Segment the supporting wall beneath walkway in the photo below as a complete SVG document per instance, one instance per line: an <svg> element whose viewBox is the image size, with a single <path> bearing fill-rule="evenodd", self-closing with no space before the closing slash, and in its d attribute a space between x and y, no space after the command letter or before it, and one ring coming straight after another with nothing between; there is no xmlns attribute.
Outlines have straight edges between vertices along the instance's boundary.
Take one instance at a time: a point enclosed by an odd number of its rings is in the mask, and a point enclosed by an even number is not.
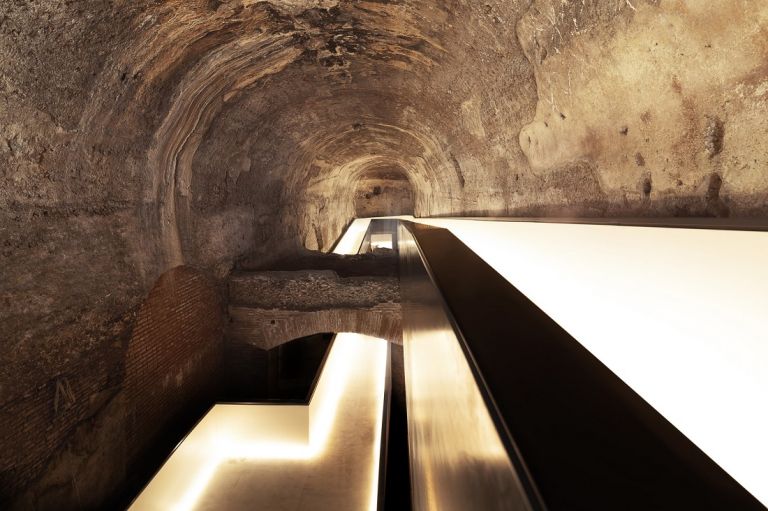
<svg viewBox="0 0 768 511"><path fill-rule="evenodd" d="M205 275L189 267L176 267L161 276L135 314L136 324L130 335L111 344L95 347L83 357L64 362L61 373L11 403L5 403L0 412L0 453L0 507L22 510L31 509L101 509L129 479L139 459L168 426L170 420L211 397L221 356L222 309L218 292Z"/></svg>

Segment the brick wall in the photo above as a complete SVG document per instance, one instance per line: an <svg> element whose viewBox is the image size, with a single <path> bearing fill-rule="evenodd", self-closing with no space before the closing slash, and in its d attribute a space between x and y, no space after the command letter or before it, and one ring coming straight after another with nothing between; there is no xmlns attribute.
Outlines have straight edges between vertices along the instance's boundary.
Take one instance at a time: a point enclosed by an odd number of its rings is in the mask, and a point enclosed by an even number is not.
<svg viewBox="0 0 768 511"><path fill-rule="evenodd" d="M188 267L178 267L162 275L138 310L119 320L114 336L69 360L61 360L57 374L39 374L40 385L17 394L15 398L0 405L0 509L35 509L40 510L97 509L124 484L129 467L147 453L147 449L180 413L213 398L222 352L222 308L216 288L202 273Z"/></svg>
<svg viewBox="0 0 768 511"><path fill-rule="evenodd" d="M249 343L261 349L270 349L297 338L324 332L353 332L381 338L400 344L402 338L401 315L401 307L399 303L384 303L365 309L335 308L324 310L302 311L229 306L230 322L227 327L228 343Z"/></svg>
<svg viewBox="0 0 768 511"><path fill-rule="evenodd" d="M114 374L120 370L118 363L102 350L93 350L82 357L64 364L59 374L47 378L45 382L23 394L10 402L4 403L0 409L0 484L0 502L9 501L21 490L43 472L53 456L74 433L82 422L98 413L118 392L119 382L114 380Z"/></svg>
<svg viewBox="0 0 768 511"><path fill-rule="evenodd" d="M188 267L178 267L164 274L158 281L139 311L138 317L126 355L125 381L124 385L128 406L127 429L127 443L130 447L129 463L133 452L139 452L155 438L168 421L190 404L212 398L215 393L216 379L222 356L222 311L218 294L203 275Z"/></svg>

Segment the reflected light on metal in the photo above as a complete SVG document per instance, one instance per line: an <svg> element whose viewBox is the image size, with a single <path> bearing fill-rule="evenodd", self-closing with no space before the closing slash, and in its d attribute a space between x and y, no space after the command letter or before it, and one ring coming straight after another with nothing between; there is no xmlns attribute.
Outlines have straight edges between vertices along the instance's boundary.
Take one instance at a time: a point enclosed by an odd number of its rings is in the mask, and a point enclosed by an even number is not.
<svg viewBox="0 0 768 511"><path fill-rule="evenodd" d="M412 477L412 502L415 510L441 511L483 509L524 511L531 508L460 344L442 307L438 293L427 276L412 237L406 229L400 228L400 245L403 305L403 332L409 441Z"/></svg>
<svg viewBox="0 0 768 511"><path fill-rule="evenodd" d="M670 228L512 222L446 219L416 220L420 222L447 228L580 342L764 504L768 504L768 405L768 232Z"/></svg>
<svg viewBox="0 0 768 511"><path fill-rule="evenodd" d="M340 239L333 251L336 254L357 254L360 246L364 238L369 225L371 221L371 218L354 219L345 233Z"/></svg>

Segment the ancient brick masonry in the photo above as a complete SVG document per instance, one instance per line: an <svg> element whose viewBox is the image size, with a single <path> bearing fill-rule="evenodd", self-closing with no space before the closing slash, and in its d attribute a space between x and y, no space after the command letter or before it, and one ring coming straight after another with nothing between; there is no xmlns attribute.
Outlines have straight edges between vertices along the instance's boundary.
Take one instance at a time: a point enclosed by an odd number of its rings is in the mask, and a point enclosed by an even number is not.
<svg viewBox="0 0 768 511"><path fill-rule="evenodd" d="M391 275L378 275L342 277L333 270L316 269L297 271L267 271L236 273L229 278L229 311L230 321L227 328L227 342L251 344L263 349L269 349L296 338L322 332L356 332L388 339L394 342L400 342L402 333L400 319L401 313L398 277Z"/></svg>
<svg viewBox="0 0 768 511"><path fill-rule="evenodd" d="M353 217L380 213L425 216L555 216L559 217L696 216L765 217L768 212L768 66L768 2L623 0L435 1L366 2L331 0L10 1L0 0L0 509L11 497L21 508L56 509L87 506L119 484L142 435L152 436L166 415L196 396L211 373L219 337L212 290L188 265L227 280L231 268L250 257L258 270L320 269L312 264L265 268L304 249L328 251ZM312 332L348 329L394 332L397 306L387 300L341 308L338 293L325 307L232 302L232 318L270 345ZM258 374L265 356L246 334L247 348L228 342L231 358ZM137 313L158 278L164 274L153 293L131 340ZM353 290L343 273L337 291Z"/></svg>
<svg viewBox="0 0 768 511"><path fill-rule="evenodd" d="M86 356L63 366L62 371L43 385L4 405L0 412L0 493L0 501L16 509L96 509L122 484L131 465L176 414L200 400L211 399L215 388L215 375L221 361L222 306L216 289L203 274L188 267L176 267L160 277L139 310L130 339L96 348Z"/></svg>
<svg viewBox="0 0 768 511"><path fill-rule="evenodd" d="M218 295L202 274L187 267L177 267L162 276L141 308L126 356L125 391L129 408L127 442L134 450L129 456L129 462L156 435L174 414L202 396L213 397L215 390L216 373L221 363L222 345L221 341L222 311Z"/></svg>

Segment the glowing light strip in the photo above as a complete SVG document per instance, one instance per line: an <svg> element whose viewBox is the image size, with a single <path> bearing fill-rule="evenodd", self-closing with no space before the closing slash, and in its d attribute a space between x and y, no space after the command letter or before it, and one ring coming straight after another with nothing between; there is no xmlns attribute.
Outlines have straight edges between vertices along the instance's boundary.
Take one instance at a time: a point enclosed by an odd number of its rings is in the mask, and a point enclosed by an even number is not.
<svg viewBox="0 0 768 511"><path fill-rule="evenodd" d="M355 219L350 225L335 247L333 253L346 255L357 254L363 241L371 220L371 218L363 218L359 219Z"/></svg>
<svg viewBox="0 0 768 511"><path fill-rule="evenodd" d="M202 467L188 486L188 489L177 503L168 508L172 511L187 511L193 509L208 486L209 483L218 469L223 460L220 456L215 456L207 462ZM133 504L130 509L137 508L137 504ZM137 509L144 509L140 504Z"/></svg>
<svg viewBox="0 0 768 511"><path fill-rule="evenodd" d="M763 503L768 505L768 404L768 233L762 232L668 228L480 221L453 219L420 219L416 221L449 228L453 233L579 341Z"/></svg>
<svg viewBox="0 0 768 511"><path fill-rule="evenodd" d="M310 420L309 440L305 443L255 440L250 438L248 429L238 430L233 421L238 421L237 415L223 416L217 413L217 407L236 407L242 410L242 420L247 420L249 414L279 412L280 406L260 405L217 405L181 445L156 477L132 506L130 510L169 509L176 511L190 511L194 509L210 484L221 464L229 460L291 460L308 461L320 459L326 452L334 426L339 418L339 407L344 395L355 382L359 385L359 377L353 382L351 376L358 366L373 367L372 371L363 375L367 382L372 376L375 383L374 415L376 419L372 457L369 509L374 510L378 499L378 474L387 354L387 341L349 333L337 334L309 408ZM175 486L184 487L179 498L177 491ZM207 434L206 428L214 430L215 434ZM206 459L201 465L200 457Z"/></svg>
<svg viewBox="0 0 768 511"><path fill-rule="evenodd" d="M378 508L378 493L380 462L380 454L382 434L386 367L386 353L380 357L383 368L383 376L377 378L378 387L375 394L380 397L380 401L377 405L378 413L377 412L375 438L373 446L373 458L371 472L371 485L368 509L374 511ZM372 218L362 218L354 220L334 250L335 254L354 254L358 252L366 234Z"/></svg>
<svg viewBox="0 0 768 511"><path fill-rule="evenodd" d="M378 498L378 479L388 345L386 341L352 333L341 333L336 336L311 402L307 408L309 424L308 439L304 441L268 441L251 439L254 432L236 428L237 418L228 417L226 412L239 407L253 419L253 413L265 413L289 416L294 411L288 406L254 405L216 405L182 443L129 509L133 511L157 510L192 511L197 505L212 481L222 463L233 459L309 461L320 458L326 451L330 437L339 414L339 406L356 369L368 359L375 369L363 373L366 378L373 376L375 383L375 428L368 507L372 511L376 509ZM335 252L357 253L371 219L356 220L339 243ZM283 420L297 420L294 413ZM266 429L260 433L270 434Z"/></svg>
<svg viewBox="0 0 768 511"><path fill-rule="evenodd" d="M377 354L377 372L380 376L376 378L377 385L375 393L378 398L376 405L377 411L375 425L375 437L373 445L373 457L371 473L371 485L368 509L371 511L376 511L378 507L378 496L381 448L382 441L383 415L384 402L386 387L387 357L388 346L383 346L385 352Z"/></svg>

